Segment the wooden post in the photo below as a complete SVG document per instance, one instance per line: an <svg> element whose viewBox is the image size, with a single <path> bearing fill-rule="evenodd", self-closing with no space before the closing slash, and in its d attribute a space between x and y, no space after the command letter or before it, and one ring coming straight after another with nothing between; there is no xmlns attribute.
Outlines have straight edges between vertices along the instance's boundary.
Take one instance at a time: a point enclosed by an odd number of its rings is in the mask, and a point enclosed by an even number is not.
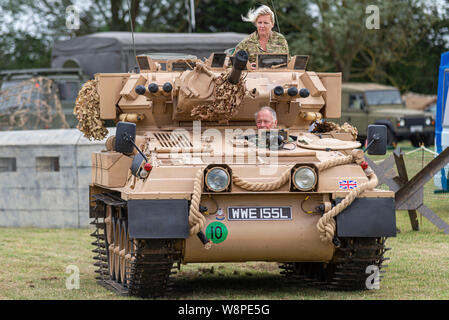
<svg viewBox="0 0 449 320"><path fill-rule="evenodd" d="M399 148L396 148L393 153L398 173L399 176L394 179L398 179L401 181L397 181L399 185L404 185L409 181L407 172L403 156L404 155L403 151ZM417 218L417 214L416 210L408 210L408 212L412 228L415 231L419 231L419 223Z"/></svg>

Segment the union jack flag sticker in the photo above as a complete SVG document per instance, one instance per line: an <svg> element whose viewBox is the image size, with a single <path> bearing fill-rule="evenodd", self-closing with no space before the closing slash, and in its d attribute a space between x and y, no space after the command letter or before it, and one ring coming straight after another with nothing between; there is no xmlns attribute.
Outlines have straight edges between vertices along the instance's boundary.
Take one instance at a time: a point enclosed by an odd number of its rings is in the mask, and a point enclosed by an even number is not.
<svg viewBox="0 0 449 320"><path fill-rule="evenodd" d="M355 180L339 180L339 189L346 190L351 190L357 188L357 181Z"/></svg>

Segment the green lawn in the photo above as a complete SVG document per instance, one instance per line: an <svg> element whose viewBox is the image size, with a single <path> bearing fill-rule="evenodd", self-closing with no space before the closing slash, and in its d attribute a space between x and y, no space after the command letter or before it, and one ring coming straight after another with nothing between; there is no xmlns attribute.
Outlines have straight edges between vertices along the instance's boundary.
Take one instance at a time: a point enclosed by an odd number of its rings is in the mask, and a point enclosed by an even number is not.
<svg viewBox="0 0 449 320"><path fill-rule="evenodd" d="M195 264L183 266L175 277L173 294L168 298L175 299L363 299L449 299L449 236L440 231L425 218L418 216L420 231L412 231L407 212L399 211L397 215L397 226L401 231L396 238L389 238L386 246L393 249L385 255L390 258L380 289L360 292L333 292L315 288L280 276L277 263ZM0 228L0 299L137 299L117 296L96 283L93 262L91 230L83 229L52 229ZM433 179L425 185L424 203L433 210L444 220L449 223L449 194L433 194ZM419 151L406 157L406 162L410 178L422 167L422 155ZM73 271L66 272L67 266L76 266L79 270L79 289L66 289L66 281ZM425 154L425 161L430 161L432 154Z"/></svg>

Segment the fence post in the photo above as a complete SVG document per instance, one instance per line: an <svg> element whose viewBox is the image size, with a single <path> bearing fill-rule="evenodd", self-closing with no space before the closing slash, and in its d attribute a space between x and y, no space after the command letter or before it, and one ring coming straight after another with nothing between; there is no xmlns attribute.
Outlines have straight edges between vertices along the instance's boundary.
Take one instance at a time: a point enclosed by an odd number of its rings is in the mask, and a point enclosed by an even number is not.
<svg viewBox="0 0 449 320"><path fill-rule="evenodd" d="M399 185L403 186L404 185L409 181L408 175L403 156L404 156L404 153L399 147L395 149L393 153L398 173L399 176L394 178L401 181L397 181ZM408 210L408 212L413 232L414 231L419 231L419 224L416 210Z"/></svg>

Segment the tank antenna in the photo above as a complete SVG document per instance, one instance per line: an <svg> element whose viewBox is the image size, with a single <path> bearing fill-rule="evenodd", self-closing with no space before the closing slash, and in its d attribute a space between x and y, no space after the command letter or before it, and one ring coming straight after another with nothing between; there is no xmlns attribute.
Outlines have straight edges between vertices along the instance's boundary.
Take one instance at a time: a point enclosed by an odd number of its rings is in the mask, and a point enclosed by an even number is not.
<svg viewBox="0 0 449 320"><path fill-rule="evenodd" d="M134 37L134 33L132 21L131 9L130 0L127 1L128 5L129 16L131 31L132 35L132 39L134 55L136 61L136 65L134 68L135 71L138 71L138 64L136 50Z"/></svg>
<svg viewBox="0 0 449 320"><path fill-rule="evenodd" d="M271 0L271 2L274 13L277 24L278 32L281 33L280 28L279 22L276 11L273 0Z"/></svg>

